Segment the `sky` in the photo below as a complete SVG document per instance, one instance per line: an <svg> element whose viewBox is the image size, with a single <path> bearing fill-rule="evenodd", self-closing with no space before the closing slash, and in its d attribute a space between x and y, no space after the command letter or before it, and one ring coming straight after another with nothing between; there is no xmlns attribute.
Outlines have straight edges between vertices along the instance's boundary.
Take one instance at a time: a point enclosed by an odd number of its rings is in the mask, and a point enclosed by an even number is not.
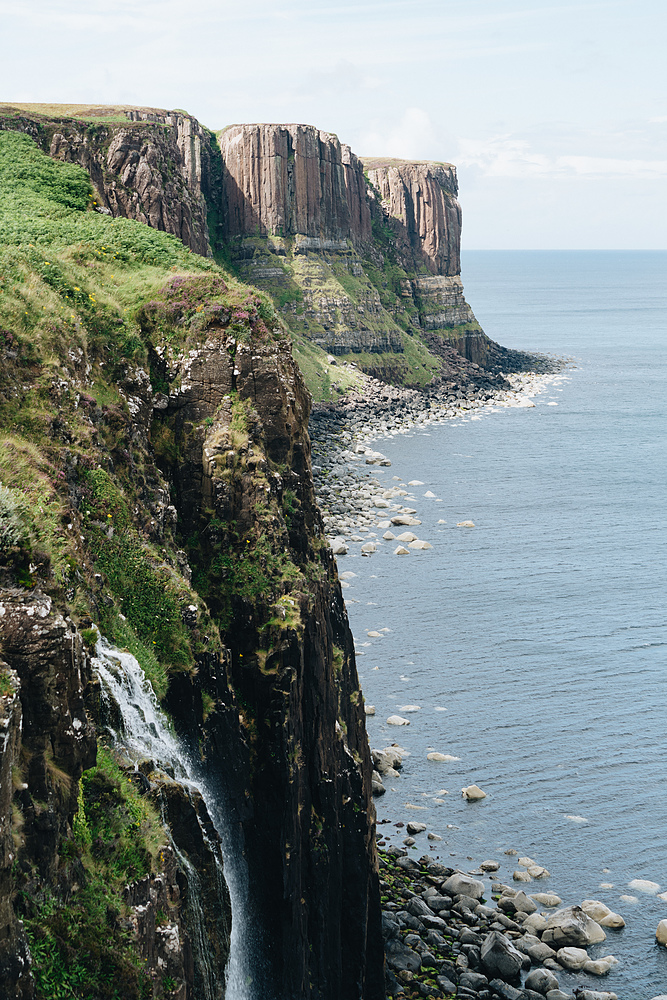
<svg viewBox="0 0 667 1000"><path fill-rule="evenodd" d="M394 0L374 3L333 3L320 0L49 0L0 1L0 102L122 103L185 109L213 130L235 122L303 122L335 133L358 154L450 161L458 166L464 249L667 249L667 5L664 0L617 0L552 3L534 0Z"/></svg>

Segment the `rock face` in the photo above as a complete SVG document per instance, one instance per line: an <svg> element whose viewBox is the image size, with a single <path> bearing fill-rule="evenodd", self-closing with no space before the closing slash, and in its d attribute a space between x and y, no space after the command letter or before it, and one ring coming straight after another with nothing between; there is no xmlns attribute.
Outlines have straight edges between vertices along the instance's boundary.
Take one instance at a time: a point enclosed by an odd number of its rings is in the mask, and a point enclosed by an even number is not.
<svg viewBox="0 0 667 1000"><path fill-rule="evenodd" d="M121 109L121 116L128 118L125 125L115 122L89 124L66 116L50 118L37 114L3 115L4 108L0 107L0 128L28 132L53 159L79 164L88 171L97 193L97 209L117 217L134 219L176 236L194 251L205 256L210 254L206 195L211 196L213 178L219 157L207 130L188 114L154 109Z"/></svg>
<svg viewBox="0 0 667 1000"><path fill-rule="evenodd" d="M377 190L384 210L390 218L398 220L402 225L400 235L403 252L411 253L424 264L433 275L458 276L460 272L461 209L457 200L458 188L455 168L453 164L364 158L363 162L370 184Z"/></svg>
<svg viewBox="0 0 667 1000"><path fill-rule="evenodd" d="M16 846L14 842L12 806L13 789L12 772L18 762L21 743L22 711L19 695L20 682L16 673L0 660L0 674L5 692L0 698L0 919L3 932L0 941L0 995L17 1000L29 1000L33 995L34 989L30 968L29 950L22 924L16 917L12 903L13 882L12 869L16 854Z"/></svg>
<svg viewBox="0 0 667 1000"><path fill-rule="evenodd" d="M460 276L461 211L457 199L457 174L452 164L359 158L333 134L302 124L230 125L216 138L189 115L179 111L129 107L86 109L95 122L57 115L48 117L22 105L0 107L0 127L28 132L53 158L81 164L89 173L97 191L97 211L134 219L175 235L198 254L226 253L243 279L269 292L293 333L336 355L356 355L365 372L406 384L421 384L451 371L453 354L483 367L502 365L504 354L482 331L464 297ZM419 337L424 369L415 371L414 346L405 337Z"/></svg>
<svg viewBox="0 0 667 1000"><path fill-rule="evenodd" d="M26 775L28 790L22 808L24 819L23 835L29 855L34 860L43 879L49 880L55 877L60 838L68 832L77 809L78 781L84 769L95 765L96 741L94 728L89 721L85 703L85 690L91 679L90 670L81 639L73 624L69 622L53 607L50 597L38 592L14 599L4 594L1 603L0 628L4 657L20 679L23 722L22 745L29 754L29 764Z"/></svg>
<svg viewBox="0 0 667 1000"><path fill-rule="evenodd" d="M173 388L160 418L172 430L181 460L168 470L183 532L200 538L199 548L188 555L196 573L229 558L242 566L249 540L268 530L261 510L291 509L285 530L274 516L265 559L268 564L290 552L304 577L302 594L277 600L268 587L255 597L243 590L229 605L229 572L209 576L207 603L218 620L226 620L232 683L241 706L241 731L250 746L250 758L236 775L229 774L229 736L216 722L207 725L207 769L212 786L231 788L239 811L259 924L264 927L273 981L280 983L285 998L304 996L380 998L383 994L379 901L375 868L374 813L371 796L372 769L351 637L330 551L317 543L321 522L313 494L308 433L309 398L286 341L269 337L250 345L235 341L224 330L213 328L203 346L163 369ZM195 700L197 687L179 674L167 702L188 732L183 706ZM202 663L198 682L217 694L213 672ZM244 434L232 431L243 415Z"/></svg>
<svg viewBox="0 0 667 1000"><path fill-rule="evenodd" d="M341 144L336 136L307 125L231 125L218 137L224 163L223 193L225 209L225 231L227 238L251 235L300 236L296 246L302 251L347 249L347 240L367 241L371 234L370 211L366 195L362 164L347 146Z"/></svg>

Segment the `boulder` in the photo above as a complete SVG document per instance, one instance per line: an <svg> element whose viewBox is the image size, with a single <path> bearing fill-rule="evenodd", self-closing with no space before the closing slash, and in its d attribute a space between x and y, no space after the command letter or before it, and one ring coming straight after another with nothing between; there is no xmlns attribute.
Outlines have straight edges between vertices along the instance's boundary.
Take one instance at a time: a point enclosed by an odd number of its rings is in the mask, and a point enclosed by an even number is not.
<svg viewBox="0 0 667 1000"><path fill-rule="evenodd" d="M396 536L396 540L407 544L416 540L417 536L412 532L406 531Z"/></svg>
<svg viewBox="0 0 667 1000"><path fill-rule="evenodd" d="M528 932L539 935L546 929L547 919L542 914L535 912L527 917L523 923L523 929Z"/></svg>
<svg viewBox="0 0 667 1000"><path fill-rule="evenodd" d="M409 543L409 548L419 551L422 550L427 550L432 548L431 544L424 540L417 539Z"/></svg>
<svg viewBox="0 0 667 1000"><path fill-rule="evenodd" d="M374 716L376 713L376 708L372 705L364 704L364 711L365 715L370 716Z"/></svg>
<svg viewBox="0 0 667 1000"><path fill-rule="evenodd" d="M393 715L387 718L387 724L395 726L403 726L410 725L410 721L400 716L396 715Z"/></svg>
<svg viewBox="0 0 667 1000"><path fill-rule="evenodd" d="M407 971L413 973L418 972L421 968L421 959L419 955L405 944L399 939L391 939L385 943L385 952L387 963L391 968L397 971Z"/></svg>
<svg viewBox="0 0 667 1000"><path fill-rule="evenodd" d="M660 884L649 880L633 879L628 884L628 888L635 892L640 892L651 895L656 895L660 888Z"/></svg>
<svg viewBox="0 0 667 1000"><path fill-rule="evenodd" d="M597 922L604 928L620 929L626 926L624 918L620 915L611 911L608 915L602 918Z"/></svg>
<svg viewBox="0 0 667 1000"><path fill-rule="evenodd" d="M401 545L398 545L394 551L394 555L409 555L409 549L408 549Z"/></svg>
<svg viewBox="0 0 667 1000"><path fill-rule="evenodd" d="M596 900L584 900L581 904L581 909L592 919L599 923L602 918L607 916L612 912L606 904Z"/></svg>
<svg viewBox="0 0 667 1000"><path fill-rule="evenodd" d="M560 909L550 916L542 936L544 942L556 948L571 947L583 947L600 942L606 939L605 931L578 906L571 906Z"/></svg>
<svg viewBox="0 0 667 1000"><path fill-rule="evenodd" d="M547 969L543 968L539 968L530 972L526 978L525 983L525 987L545 996L551 990L555 990L559 988L559 982L554 973Z"/></svg>
<svg viewBox="0 0 667 1000"><path fill-rule="evenodd" d="M555 959L556 952L534 935L529 933L516 940L516 947L530 958L532 962L544 962L548 959Z"/></svg>
<svg viewBox="0 0 667 1000"><path fill-rule="evenodd" d="M383 539L388 541L390 540L394 540L396 536L391 532L392 531L386 530L383 535Z"/></svg>
<svg viewBox="0 0 667 1000"><path fill-rule="evenodd" d="M464 874L457 872L450 876L443 884L442 889L451 896L458 896L465 895L471 897L476 900L480 900L484 895L485 887L482 882Z"/></svg>
<svg viewBox="0 0 667 1000"><path fill-rule="evenodd" d="M577 947L568 947L561 947L557 952L556 959L559 964L568 971L580 971L589 959L588 955L585 949Z"/></svg>
<svg viewBox="0 0 667 1000"><path fill-rule="evenodd" d="M418 917L429 916L433 916L435 915L429 905L421 898L417 896L415 896L408 900L406 907L407 912L413 916Z"/></svg>
<svg viewBox="0 0 667 1000"><path fill-rule="evenodd" d="M395 777L399 776L395 767L393 758L385 751L372 750L372 757L373 765L380 776L387 775L391 777Z"/></svg>
<svg viewBox="0 0 667 1000"><path fill-rule="evenodd" d="M463 797L468 801L474 801L482 799L486 797L486 793L475 784L465 787L461 790Z"/></svg>
<svg viewBox="0 0 667 1000"><path fill-rule="evenodd" d="M667 946L667 919L662 919L658 924L656 931L656 939L657 943L663 946Z"/></svg>
<svg viewBox="0 0 667 1000"><path fill-rule="evenodd" d="M427 759L436 762L457 761L461 758L452 755L444 754L437 752L433 751L427 754Z"/></svg>
<svg viewBox="0 0 667 1000"><path fill-rule="evenodd" d="M537 864L533 864L528 866L527 871L530 876L535 879L542 879L547 877L551 874L547 869Z"/></svg>
<svg viewBox="0 0 667 1000"><path fill-rule="evenodd" d="M532 881L532 877L528 871L520 870L515 870L513 873L513 880L521 882L528 882Z"/></svg>
<svg viewBox="0 0 667 1000"><path fill-rule="evenodd" d="M332 551L334 555L342 555L347 554L348 550L348 546L342 538L337 538L330 543Z"/></svg>
<svg viewBox="0 0 667 1000"><path fill-rule="evenodd" d="M523 956L514 946L508 938L496 931L491 931L487 936L481 949L480 957L482 966L489 976L498 976L501 980L510 981L517 979L521 971L523 963Z"/></svg>
<svg viewBox="0 0 667 1000"><path fill-rule="evenodd" d="M614 965L618 964L618 960L612 955L608 955L598 959L594 960L589 959L583 966L583 971L590 974L599 976L607 974Z"/></svg>
<svg viewBox="0 0 667 1000"><path fill-rule="evenodd" d="M494 872L499 870L500 866L498 861L492 860L488 860L480 863L480 869L484 871L490 872Z"/></svg>
<svg viewBox="0 0 667 1000"><path fill-rule="evenodd" d="M426 824L417 822L408 822L406 828L408 834L413 835L423 832L427 830Z"/></svg>
<svg viewBox="0 0 667 1000"><path fill-rule="evenodd" d="M466 520L461 522L457 522L457 526L460 527L473 527L476 525L470 520Z"/></svg>
<svg viewBox="0 0 667 1000"><path fill-rule="evenodd" d="M459 978L459 986L465 988L478 992L485 988L488 984L488 978L479 972L465 971Z"/></svg>
<svg viewBox="0 0 667 1000"><path fill-rule="evenodd" d="M386 747L381 751L384 755L390 766L396 769L401 769L403 762L403 756L406 752L401 748L396 745L392 745Z"/></svg>
<svg viewBox="0 0 667 1000"><path fill-rule="evenodd" d="M550 908L558 906L562 903L562 899L554 893L544 893L540 892L538 893L531 893L531 898L535 900L539 904Z"/></svg>
<svg viewBox="0 0 667 1000"><path fill-rule="evenodd" d="M522 891L511 894L504 892L498 902L498 908L505 913L514 914L518 912L522 912L529 915L533 913L537 910L537 906L535 902Z"/></svg>

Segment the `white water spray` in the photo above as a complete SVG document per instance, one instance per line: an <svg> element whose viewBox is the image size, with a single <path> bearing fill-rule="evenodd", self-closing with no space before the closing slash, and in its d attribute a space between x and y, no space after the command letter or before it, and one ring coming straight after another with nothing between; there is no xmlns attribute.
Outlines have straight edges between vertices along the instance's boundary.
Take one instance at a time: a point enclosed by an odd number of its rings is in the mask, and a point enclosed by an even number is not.
<svg viewBox="0 0 667 1000"><path fill-rule="evenodd" d="M215 828L221 839L224 862L224 877L231 897L232 919L230 956L226 972L225 1000L252 1000L251 977L246 944L248 940L247 916L248 912L245 871L243 862L238 862L232 847L232 839L219 809L186 750L170 729L152 688L139 663L132 654L116 649L101 638L97 644L93 665L102 683L103 698L118 705L122 721L122 733L114 733L114 737L130 756L153 759L162 769L173 772L175 777L187 790L194 789L200 793ZM172 845L188 876L191 913L196 939L193 943L199 953L206 1000L212 1000L218 996L222 970L213 969L206 941L197 889L199 877L189 861L172 841ZM217 874L222 891L223 872L219 870ZM202 827L202 835L213 849L206 832Z"/></svg>

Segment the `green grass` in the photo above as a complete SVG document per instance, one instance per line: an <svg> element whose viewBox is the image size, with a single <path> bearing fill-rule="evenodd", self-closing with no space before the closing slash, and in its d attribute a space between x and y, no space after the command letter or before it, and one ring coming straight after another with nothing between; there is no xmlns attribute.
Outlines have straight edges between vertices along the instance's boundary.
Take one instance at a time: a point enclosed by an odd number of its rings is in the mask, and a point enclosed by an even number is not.
<svg viewBox="0 0 667 1000"><path fill-rule="evenodd" d="M164 838L164 831L156 811L129 780L107 748L99 746L96 766L85 772L81 780L78 811L74 821L72 838L61 845L61 865L74 885L70 898L61 897L46 889L20 893L19 901L33 959L32 970L38 1000L146 1000L153 995L151 982L144 973L130 937L119 922L126 909L123 897L124 886L154 871L158 849Z"/></svg>

